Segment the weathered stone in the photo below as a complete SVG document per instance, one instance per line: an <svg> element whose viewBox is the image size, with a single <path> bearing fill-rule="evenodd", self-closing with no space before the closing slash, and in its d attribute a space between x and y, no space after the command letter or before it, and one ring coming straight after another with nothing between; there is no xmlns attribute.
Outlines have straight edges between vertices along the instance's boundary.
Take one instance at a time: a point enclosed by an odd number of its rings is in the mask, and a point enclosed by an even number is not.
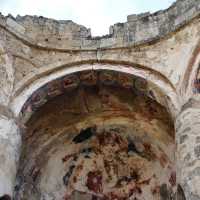
<svg viewBox="0 0 200 200"><path fill-rule="evenodd" d="M199 172L200 144L200 66L199 44L200 38L200 0L177 0L169 9L152 13L145 13L137 15L128 15L126 23L117 23L111 26L109 35L98 37L92 37L90 29L69 20L55 20L42 17L32 16L16 17L0 15L0 151L0 199L7 199L12 198L18 157L21 156L14 197L18 199L83 199L87 200L120 199L174 199L178 184L177 199L192 200L200 199L200 176ZM20 154L20 141L19 126L23 137L23 150ZM175 125L175 133L173 126L172 120ZM92 131L87 127L93 127Z"/></svg>
<svg viewBox="0 0 200 200"><path fill-rule="evenodd" d="M200 158L200 146L196 146L194 149L195 154L197 158Z"/></svg>
<svg viewBox="0 0 200 200"><path fill-rule="evenodd" d="M8 196L13 197L13 192L15 184L15 179L20 151L21 139L19 129L14 120L0 114L0 197L9 199Z"/></svg>
<svg viewBox="0 0 200 200"><path fill-rule="evenodd" d="M187 140L188 136L186 135L182 135L180 138L180 144L182 144ZM184 130L183 132L185 132Z"/></svg>
<svg viewBox="0 0 200 200"><path fill-rule="evenodd" d="M183 111L178 118L180 122L181 120L182 122L182 126L179 126L179 130L177 130L178 134L178 137L180 137L180 143L176 143L178 144L177 160L178 158L178 181L183 187L183 191L185 194L186 199L192 200L195 199L199 199L200 197L200 193L198 188L200 177L199 168L200 148L198 144L196 144L196 136L193 136L199 133L199 128L197 125L193 127L193 123L198 124L197 122L199 122L200 111L198 108L194 109L192 104L192 107L188 107L188 108L183 110ZM186 140L184 139L187 138Z"/></svg>

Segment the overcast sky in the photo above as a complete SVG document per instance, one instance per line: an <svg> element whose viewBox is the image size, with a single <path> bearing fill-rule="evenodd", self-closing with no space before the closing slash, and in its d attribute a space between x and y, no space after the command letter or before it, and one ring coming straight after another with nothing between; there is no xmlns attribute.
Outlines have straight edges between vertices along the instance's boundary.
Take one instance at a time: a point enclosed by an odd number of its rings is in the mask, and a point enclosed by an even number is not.
<svg viewBox="0 0 200 200"><path fill-rule="evenodd" d="M77 23L86 26L87 28L91 28L93 36L108 34L109 26L115 23L120 22L125 22L127 15L150 11L152 12L169 7L175 0L0 0L0 10L4 15L11 14L15 16L18 14L23 16L27 14L30 15L35 15L58 19L72 20Z"/></svg>

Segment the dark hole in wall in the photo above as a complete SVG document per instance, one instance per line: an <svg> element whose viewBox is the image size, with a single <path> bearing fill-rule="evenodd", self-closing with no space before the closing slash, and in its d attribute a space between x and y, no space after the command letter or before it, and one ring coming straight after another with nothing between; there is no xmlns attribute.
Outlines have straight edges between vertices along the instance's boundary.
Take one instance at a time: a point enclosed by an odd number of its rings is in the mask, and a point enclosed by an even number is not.
<svg viewBox="0 0 200 200"><path fill-rule="evenodd" d="M1 200L11 200L11 197L8 195L3 195L5 196L1 196L0 199Z"/></svg>
<svg viewBox="0 0 200 200"><path fill-rule="evenodd" d="M132 143L134 142L130 140L128 144L128 152L134 152L138 154L139 153L134 143Z"/></svg>
<svg viewBox="0 0 200 200"><path fill-rule="evenodd" d="M178 184L177 191L177 200L186 200L186 198L183 190L181 186L179 185Z"/></svg>
<svg viewBox="0 0 200 200"><path fill-rule="evenodd" d="M89 139L90 138L94 135L94 130L92 128L88 128L86 129L81 131L77 136L73 138L73 142L76 143L80 143L84 142L84 141Z"/></svg>

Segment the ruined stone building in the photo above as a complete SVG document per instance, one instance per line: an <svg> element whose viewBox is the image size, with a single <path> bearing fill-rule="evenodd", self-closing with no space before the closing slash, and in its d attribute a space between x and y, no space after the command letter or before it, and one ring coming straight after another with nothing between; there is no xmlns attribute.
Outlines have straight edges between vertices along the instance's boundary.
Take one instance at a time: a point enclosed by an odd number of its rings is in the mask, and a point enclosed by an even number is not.
<svg viewBox="0 0 200 200"><path fill-rule="evenodd" d="M110 27L110 34L102 37L92 37L89 29L70 21L58 21L41 17L30 16L16 17L0 15L0 200L151 200L200 200L200 44L200 0L178 0L168 9L151 14L129 15L126 23L118 23Z"/></svg>

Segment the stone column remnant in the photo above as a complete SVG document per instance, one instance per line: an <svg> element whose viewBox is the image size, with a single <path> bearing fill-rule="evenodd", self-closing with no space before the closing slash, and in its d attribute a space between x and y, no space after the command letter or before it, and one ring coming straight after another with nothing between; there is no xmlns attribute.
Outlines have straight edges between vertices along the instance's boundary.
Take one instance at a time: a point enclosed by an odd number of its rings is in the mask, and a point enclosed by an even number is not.
<svg viewBox="0 0 200 200"><path fill-rule="evenodd" d="M16 175L17 168L17 164L19 159L20 150L21 142L21 138L19 128L14 119L9 117L4 114L0 113L0 199L12 199Z"/></svg>
<svg viewBox="0 0 200 200"><path fill-rule="evenodd" d="M199 102L194 101L190 101L183 106L182 110L178 116L176 122L176 131L177 153L177 176L178 182L182 188L182 191L184 191L186 200L200 200L200 106Z"/></svg>

